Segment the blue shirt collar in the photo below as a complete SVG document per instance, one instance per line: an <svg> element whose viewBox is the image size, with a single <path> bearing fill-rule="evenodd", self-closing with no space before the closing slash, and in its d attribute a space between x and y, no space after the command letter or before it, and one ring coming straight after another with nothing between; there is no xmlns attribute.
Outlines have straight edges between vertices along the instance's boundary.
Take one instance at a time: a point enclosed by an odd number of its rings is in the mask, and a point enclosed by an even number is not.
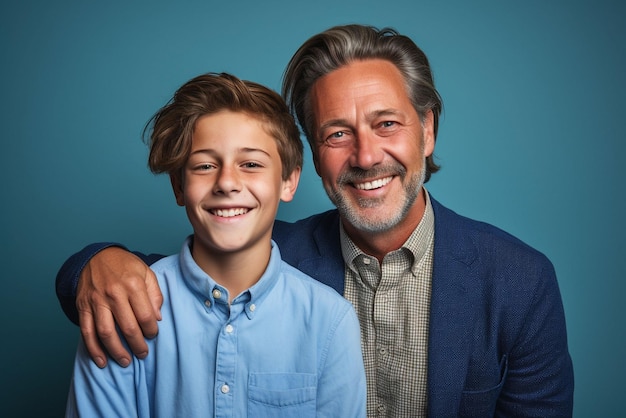
<svg viewBox="0 0 626 418"><path fill-rule="evenodd" d="M191 246L193 235L190 235L185 241L179 256L180 260L181 269L184 281L191 290L204 300L206 309L212 309L216 303L224 303L219 300L228 300L228 296L227 289L217 283L197 265L191 254ZM233 304L241 303L245 304L244 309L247 316L252 319L269 292L274 286L278 280L281 269L281 257L279 249L275 242L272 239L270 259L267 268L257 283L241 294L233 300Z"/></svg>

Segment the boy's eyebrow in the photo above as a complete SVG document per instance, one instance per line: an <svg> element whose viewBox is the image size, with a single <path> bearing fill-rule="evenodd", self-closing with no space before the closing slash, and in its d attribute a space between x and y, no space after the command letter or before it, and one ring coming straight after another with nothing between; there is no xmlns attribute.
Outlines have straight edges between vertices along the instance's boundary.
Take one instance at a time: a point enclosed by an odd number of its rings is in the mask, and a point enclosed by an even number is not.
<svg viewBox="0 0 626 418"><path fill-rule="evenodd" d="M246 147L242 147L237 150L238 153L250 153L259 152L264 154L271 157L270 153L265 150L261 148ZM203 148L205 149L201 149L193 150L191 151L190 155L199 154L216 154L216 150L209 148Z"/></svg>

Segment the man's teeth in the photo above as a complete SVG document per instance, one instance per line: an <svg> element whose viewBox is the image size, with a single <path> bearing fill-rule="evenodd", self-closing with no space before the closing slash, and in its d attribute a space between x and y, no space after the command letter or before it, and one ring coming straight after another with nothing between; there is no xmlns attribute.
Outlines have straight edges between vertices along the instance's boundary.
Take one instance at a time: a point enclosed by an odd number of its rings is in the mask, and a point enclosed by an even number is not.
<svg viewBox="0 0 626 418"><path fill-rule="evenodd" d="M355 183L355 187L360 190L370 190L382 187L389 183L392 179L394 177L390 176L385 178L375 180L370 182L369 181L364 183Z"/></svg>
<svg viewBox="0 0 626 418"><path fill-rule="evenodd" d="M231 217L235 216L242 215L248 212L248 209L244 208L233 208L229 209L216 209L212 211L213 214L217 216L224 217Z"/></svg>

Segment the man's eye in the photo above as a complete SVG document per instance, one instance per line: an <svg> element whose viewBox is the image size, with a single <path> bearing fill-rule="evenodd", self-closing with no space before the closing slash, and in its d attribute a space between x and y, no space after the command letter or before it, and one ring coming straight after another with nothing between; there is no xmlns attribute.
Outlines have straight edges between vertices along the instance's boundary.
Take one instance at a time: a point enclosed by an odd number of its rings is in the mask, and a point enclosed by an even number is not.
<svg viewBox="0 0 626 418"><path fill-rule="evenodd" d="M381 123L381 127L383 127L385 128L394 126L397 123L393 121L385 121Z"/></svg>
<svg viewBox="0 0 626 418"><path fill-rule="evenodd" d="M338 131L332 133L326 137L326 142L333 143L342 143L349 139L350 136L344 131Z"/></svg>

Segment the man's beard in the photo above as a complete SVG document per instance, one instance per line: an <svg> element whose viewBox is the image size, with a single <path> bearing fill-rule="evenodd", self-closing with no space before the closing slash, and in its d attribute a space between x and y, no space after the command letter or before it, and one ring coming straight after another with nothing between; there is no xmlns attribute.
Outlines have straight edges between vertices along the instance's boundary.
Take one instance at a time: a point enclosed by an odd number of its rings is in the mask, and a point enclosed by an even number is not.
<svg viewBox="0 0 626 418"><path fill-rule="evenodd" d="M426 169L425 158L423 158L420 172L414 175L405 183L407 173L405 168L398 163L369 170L364 170L357 168L353 168L338 177L336 190L325 184L324 185L327 195L337 208L343 220L358 230L373 233L382 232L392 229L403 221L416 201L424 183ZM390 175L399 176L403 184L404 196L398 206L392 209L391 213L380 213L375 217L366 218L359 213L359 209L371 209L381 205L388 196L381 198L361 198L354 202L345 195L342 190L366 179L386 177Z"/></svg>

